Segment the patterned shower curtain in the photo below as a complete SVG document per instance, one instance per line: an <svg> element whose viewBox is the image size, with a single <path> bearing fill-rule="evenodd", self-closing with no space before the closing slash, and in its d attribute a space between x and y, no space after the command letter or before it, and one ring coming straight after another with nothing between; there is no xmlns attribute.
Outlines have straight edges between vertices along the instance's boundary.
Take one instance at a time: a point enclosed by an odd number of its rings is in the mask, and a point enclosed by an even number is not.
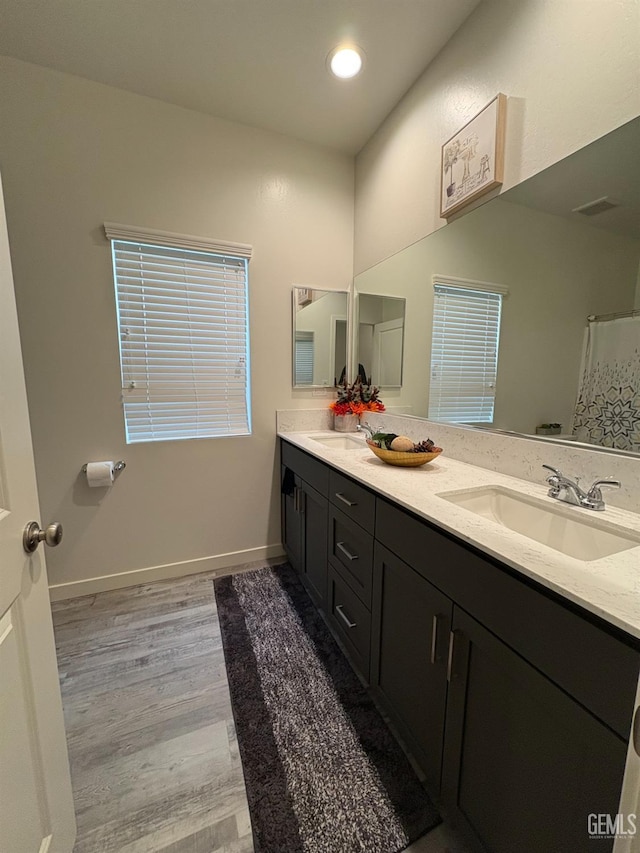
<svg viewBox="0 0 640 853"><path fill-rule="evenodd" d="M603 321L593 321L589 323L580 388L574 418L573 431L578 440L606 447L640 452L640 315Z"/></svg>

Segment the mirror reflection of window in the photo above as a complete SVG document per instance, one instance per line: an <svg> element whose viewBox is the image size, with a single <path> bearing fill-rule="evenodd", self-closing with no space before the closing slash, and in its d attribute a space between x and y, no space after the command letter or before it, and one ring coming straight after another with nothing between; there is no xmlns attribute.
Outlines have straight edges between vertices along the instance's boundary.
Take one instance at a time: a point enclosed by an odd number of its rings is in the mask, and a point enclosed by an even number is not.
<svg viewBox="0 0 640 853"><path fill-rule="evenodd" d="M313 385L314 361L314 337L313 332L298 331L295 337L295 359L294 364L296 385Z"/></svg>
<svg viewBox="0 0 640 853"><path fill-rule="evenodd" d="M428 414L429 419L453 423L492 424L494 419L501 313L503 288L492 291L489 285L482 285L482 290L474 289L472 284L449 279L449 284L434 282L434 302Z"/></svg>

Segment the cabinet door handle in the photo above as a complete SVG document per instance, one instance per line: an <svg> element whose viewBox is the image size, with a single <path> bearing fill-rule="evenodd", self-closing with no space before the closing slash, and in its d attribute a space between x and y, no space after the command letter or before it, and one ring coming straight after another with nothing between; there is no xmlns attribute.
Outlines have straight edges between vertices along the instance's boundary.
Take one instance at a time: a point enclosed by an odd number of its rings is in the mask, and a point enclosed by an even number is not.
<svg viewBox="0 0 640 853"><path fill-rule="evenodd" d="M301 487L299 490L299 510L300 514L305 514L306 508L306 492Z"/></svg>
<svg viewBox="0 0 640 853"><path fill-rule="evenodd" d="M293 507L295 512L303 514L305 511L305 502L306 494L302 488L295 486L294 489L293 503Z"/></svg>
<svg viewBox="0 0 640 853"><path fill-rule="evenodd" d="M336 612L341 618L349 629L355 628L357 625L357 623L351 621L346 615L343 611L343 605L337 605L335 608Z"/></svg>
<svg viewBox="0 0 640 853"><path fill-rule="evenodd" d="M443 618L441 614L434 614L432 622L431 648L430 655L430 663L435 664L438 659L437 652L437 646L439 622Z"/></svg>
<svg viewBox="0 0 640 853"><path fill-rule="evenodd" d="M342 542L337 542L336 547L346 556L349 561L353 561L358 559L358 554L353 554L346 548Z"/></svg>
<svg viewBox="0 0 640 853"><path fill-rule="evenodd" d="M335 497L337 498L345 504L350 507L352 507L357 506L357 502L350 501L343 493L335 493Z"/></svg>
<svg viewBox="0 0 640 853"><path fill-rule="evenodd" d="M450 634L447 665L447 680L449 683L457 678L457 674L455 671L455 647L456 635L460 633L458 630L450 631Z"/></svg>
<svg viewBox="0 0 640 853"><path fill-rule="evenodd" d="M635 752L638 757L640 757L640 704L635 711L632 728L632 739Z"/></svg>

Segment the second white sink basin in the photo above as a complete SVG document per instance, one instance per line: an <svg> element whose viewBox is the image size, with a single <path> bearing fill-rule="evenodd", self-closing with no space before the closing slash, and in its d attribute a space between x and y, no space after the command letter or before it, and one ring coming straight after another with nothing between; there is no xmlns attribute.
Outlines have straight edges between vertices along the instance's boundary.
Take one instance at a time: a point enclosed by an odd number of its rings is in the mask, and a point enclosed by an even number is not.
<svg viewBox="0 0 640 853"><path fill-rule="evenodd" d="M437 496L567 555L583 561L592 561L633 548L640 546L640 534L636 533L606 522L596 512L561 505L553 506L544 501L522 494L501 486L489 486L441 493Z"/></svg>
<svg viewBox="0 0 640 853"><path fill-rule="evenodd" d="M347 434L340 434L322 437L309 436L315 441L325 446L333 449L348 450L358 450L367 449L367 446L363 438L358 437Z"/></svg>

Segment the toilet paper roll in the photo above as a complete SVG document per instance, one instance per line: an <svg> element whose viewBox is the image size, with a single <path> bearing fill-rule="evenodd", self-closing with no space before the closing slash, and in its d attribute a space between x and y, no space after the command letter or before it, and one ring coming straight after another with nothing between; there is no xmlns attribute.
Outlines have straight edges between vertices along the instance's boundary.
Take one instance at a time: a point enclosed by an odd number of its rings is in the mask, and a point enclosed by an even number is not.
<svg viewBox="0 0 640 853"><path fill-rule="evenodd" d="M89 487L109 487L113 484L114 476L114 461L100 461L98 462L91 462L87 463L87 469L86 474Z"/></svg>

